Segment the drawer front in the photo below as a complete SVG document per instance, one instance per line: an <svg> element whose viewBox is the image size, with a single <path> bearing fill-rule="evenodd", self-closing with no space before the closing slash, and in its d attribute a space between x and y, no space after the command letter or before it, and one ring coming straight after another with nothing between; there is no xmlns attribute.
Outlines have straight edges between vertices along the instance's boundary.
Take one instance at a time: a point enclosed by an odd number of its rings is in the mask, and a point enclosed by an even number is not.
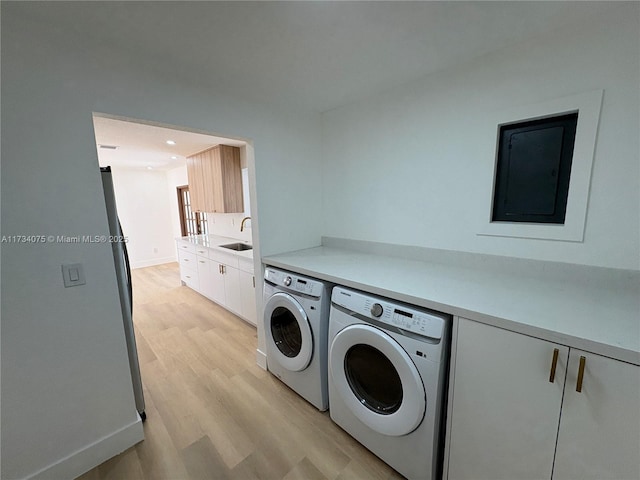
<svg viewBox="0 0 640 480"><path fill-rule="evenodd" d="M197 257L194 253L190 253L185 251L179 251L179 262L181 270L184 269L189 269L197 272Z"/></svg>
<svg viewBox="0 0 640 480"><path fill-rule="evenodd" d="M177 243L177 248L179 252L183 252L196 253L196 245L190 242L186 241L182 241L178 240Z"/></svg>
<svg viewBox="0 0 640 480"><path fill-rule="evenodd" d="M180 275L181 281L185 283L189 287L195 290L199 291L199 284L198 275L195 270L187 269L180 269Z"/></svg>
<svg viewBox="0 0 640 480"><path fill-rule="evenodd" d="M238 268L238 256L234 253L221 251L220 249L212 248L209 252L209 258L214 261L223 264L236 268Z"/></svg>
<svg viewBox="0 0 640 480"><path fill-rule="evenodd" d="M206 247L200 246L202 245L196 245L194 249L194 253L199 256L206 257L208 258L210 249Z"/></svg>
<svg viewBox="0 0 640 480"><path fill-rule="evenodd" d="M208 275L209 269L211 267L209 267L212 262L208 257L200 255L196 255L197 265L197 270L200 277L202 278L203 275Z"/></svg>

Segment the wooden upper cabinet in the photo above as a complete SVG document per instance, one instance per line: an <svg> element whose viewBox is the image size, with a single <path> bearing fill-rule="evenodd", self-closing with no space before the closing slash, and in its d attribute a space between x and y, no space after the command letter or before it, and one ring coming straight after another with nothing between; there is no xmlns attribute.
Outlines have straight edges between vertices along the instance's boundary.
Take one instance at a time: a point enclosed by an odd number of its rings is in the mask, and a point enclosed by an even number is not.
<svg viewBox="0 0 640 480"><path fill-rule="evenodd" d="M216 186L213 191L214 197L214 212L225 213L240 213L244 212L242 185L242 178L239 148L230 146L220 145L218 150L212 152L214 156L219 155L214 162L214 177L217 181Z"/></svg>
<svg viewBox="0 0 640 480"><path fill-rule="evenodd" d="M221 213L242 213L244 210L242 190L242 180L239 148L225 145L219 145L212 148L191 156L187 158L187 170L192 207L194 211Z"/></svg>
<svg viewBox="0 0 640 480"><path fill-rule="evenodd" d="M203 196L204 188L204 179L201 173L202 167L201 163L199 160L199 154L186 158L187 168L187 172L189 187L189 194L191 202L191 207L193 211L204 211L203 209L205 205Z"/></svg>
<svg viewBox="0 0 640 480"><path fill-rule="evenodd" d="M203 184L204 190L202 195L203 207L202 211L209 212L216 212L214 202L214 189L216 189L216 183L214 179L214 167L215 159L211 148L199 154L201 169L201 173L203 180Z"/></svg>

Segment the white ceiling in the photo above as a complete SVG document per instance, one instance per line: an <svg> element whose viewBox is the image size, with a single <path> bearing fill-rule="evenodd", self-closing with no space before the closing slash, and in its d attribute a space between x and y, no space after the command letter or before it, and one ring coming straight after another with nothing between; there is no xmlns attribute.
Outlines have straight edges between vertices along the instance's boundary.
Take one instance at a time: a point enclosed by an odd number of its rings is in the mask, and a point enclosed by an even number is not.
<svg viewBox="0 0 640 480"><path fill-rule="evenodd" d="M281 2L151 1L3 2L2 9L25 15L55 28L80 35L85 48L110 48L119 55L137 60L143 56L154 72L163 72L189 84L284 108L323 112L517 43L523 43L569 26L585 25L608 9L615 8L617 2L545 1L439 1L328 1ZM98 150L101 164L162 168L183 164L185 156L221 142L216 139L106 118L96 118L95 125L97 143L119 145L116 151ZM171 148L164 143L169 133L178 144ZM171 159L172 154L180 157L177 163Z"/></svg>
<svg viewBox="0 0 640 480"><path fill-rule="evenodd" d="M84 45L110 46L121 55L139 59L143 54L149 67L200 85L253 100L322 112L508 46L549 34L568 25L582 25L615 6L616 2L505 1L501 2L465 1L416 2L386 1L219 2L215 1L97 2L3 2L2 8L28 15L55 28L80 34Z"/></svg>
<svg viewBox="0 0 640 480"><path fill-rule="evenodd" d="M155 170L164 170L184 166L186 157L220 144L239 146L246 145L244 141L220 137L182 130L94 115L93 119L99 162L100 166L107 166ZM166 144L167 140L173 140L175 145ZM118 147L115 149L107 149L102 146Z"/></svg>

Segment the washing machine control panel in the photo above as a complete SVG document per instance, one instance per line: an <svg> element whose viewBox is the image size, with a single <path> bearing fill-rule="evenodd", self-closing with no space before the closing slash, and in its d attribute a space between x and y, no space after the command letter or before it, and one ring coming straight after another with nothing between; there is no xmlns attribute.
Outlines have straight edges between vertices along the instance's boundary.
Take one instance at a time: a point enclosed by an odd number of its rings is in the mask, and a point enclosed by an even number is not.
<svg viewBox="0 0 640 480"><path fill-rule="evenodd" d="M414 333L435 339L441 339L444 334L446 314L437 315L426 310L419 309L398 303L393 303L383 299L340 287L334 287L332 295L333 303L362 316Z"/></svg>
<svg viewBox="0 0 640 480"><path fill-rule="evenodd" d="M270 268L265 268L265 280L284 289L305 294L314 297L319 297L322 295L323 287L322 283L306 277L292 273Z"/></svg>

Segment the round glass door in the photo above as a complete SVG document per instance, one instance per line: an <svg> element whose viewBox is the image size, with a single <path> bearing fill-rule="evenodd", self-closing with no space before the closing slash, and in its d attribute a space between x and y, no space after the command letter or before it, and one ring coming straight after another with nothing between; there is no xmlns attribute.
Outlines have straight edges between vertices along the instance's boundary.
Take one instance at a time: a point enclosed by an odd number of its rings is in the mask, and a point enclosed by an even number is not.
<svg viewBox="0 0 640 480"><path fill-rule="evenodd" d="M403 397L402 383L399 374L389 359L381 352L375 348L365 344L358 344L350 347L345 356L344 365L346 378L353 393L361 403L372 411L384 415L394 414L401 406Z"/></svg>
<svg viewBox="0 0 640 480"><path fill-rule="evenodd" d="M410 433L421 424L426 408L426 396L423 383L415 365L402 346L384 331L369 325L360 324L346 327L335 336L331 344L329 358L329 368L336 391L340 397L355 416L366 425L380 433L392 436L400 436Z"/></svg>
<svg viewBox="0 0 640 480"><path fill-rule="evenodd" d="M311 360L313 349L313 339L309 322L302 306L290 295L283 293L277 293L270 297L265 307L266 328L268 347L271 359L276 361L289 371L300 371L306 368Z"/></svg>
<svg viewBox="0 0 640 480"><path fill-rule="evenodd" d="M275 308L271 315L271 332L275 345L282 354L290 358L296 357L300 352L302 348L302 334L298 322L293 313L285 307L280 306Z"/></svg>

